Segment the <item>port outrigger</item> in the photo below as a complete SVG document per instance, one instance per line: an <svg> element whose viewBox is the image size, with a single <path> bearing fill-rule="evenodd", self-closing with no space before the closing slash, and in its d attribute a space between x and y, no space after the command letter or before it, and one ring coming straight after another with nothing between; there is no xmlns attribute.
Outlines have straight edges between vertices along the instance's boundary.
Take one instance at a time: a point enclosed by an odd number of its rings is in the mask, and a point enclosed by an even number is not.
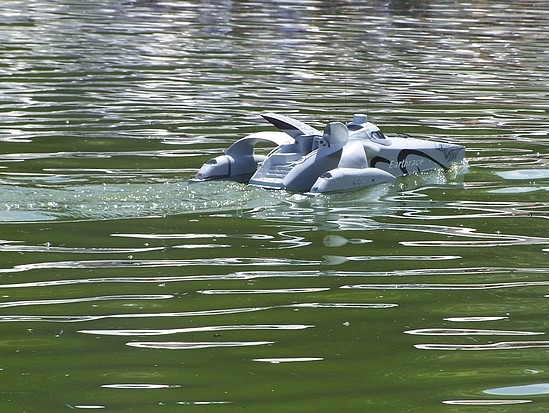
<svg viewBox="0 0 549 413"><path fill-rule="evenodd" d="M246 183L255 186L270 189L282 189L293 192L307 192L313 194L353 190L392 181L401 176L437 169L448 170L452 164L462 162L466 149L459 145L401 136L388 138L364 114L356 114L350 123L330 122L322 132L302 122L287 116L270 113L261 116L280 130L254 133L235 142L224 154L206 162L197 173L193 181L228 180ZM256 144L266 142L277 146L267 156L255 153Z"/></svg>

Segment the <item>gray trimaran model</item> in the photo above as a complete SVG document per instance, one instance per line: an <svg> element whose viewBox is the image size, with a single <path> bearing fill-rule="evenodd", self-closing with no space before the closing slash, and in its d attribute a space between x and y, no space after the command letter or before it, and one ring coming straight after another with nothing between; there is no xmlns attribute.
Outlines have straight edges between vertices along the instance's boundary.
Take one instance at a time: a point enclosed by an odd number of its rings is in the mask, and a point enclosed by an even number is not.
<svg viewBox="0 0 549 413"><path fill-rule="evenodd" d="M295 192L321 193L352 190L382 183L394 181L397 177L437 169L448 170L452 164L463 161L465 150L463 146L402 136L387 138L378 127L369 121L366 115L356 114L351 122L344 124L340 122L330 122L322 132L302 122L284 115L269 113L261 116L280 130L253 133L235 142L224 154L206 162L197 173L193 181L228 180L248 183L254 186L270 189L282 189ZM267 156L254 153L255 146L262 141L277 145Z"/></svg>

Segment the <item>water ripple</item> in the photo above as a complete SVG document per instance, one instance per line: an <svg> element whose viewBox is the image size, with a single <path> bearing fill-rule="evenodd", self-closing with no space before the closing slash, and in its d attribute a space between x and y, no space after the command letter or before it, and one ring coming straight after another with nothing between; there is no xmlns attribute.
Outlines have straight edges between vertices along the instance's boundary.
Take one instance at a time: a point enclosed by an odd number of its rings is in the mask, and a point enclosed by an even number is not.
<svg viewBox="0 0 549 413"><path fill-rule="evenodd" d="M257 358L252 360L258 362L263 362L273 364L287 363L304 362L323 361L324 359L320 357L288 357L284 358Z"/></svg>
<svg viewBox="0 0 549 413"><path fill-rule="evenodd" d="M354 262L363 261L432 261L453 260L460 259L463 257L457 255L421 256L408 255L404 256L392 255L366 256L347 256L329 255L325 255L323 263L325 265L340 265L349 262L356 261Z"/></svg>
<svg viewBox="0 0 549 413"><path fill-rule="evenodd" d="M507 235L493 235L488 237L495 239L490 241L478 241L474 240L464 241L443 241L439 240L417 241L403 241L399 243L405 246L426 247L432 246L439 247L489 247L487 248L503 246L526 245L544 245L549 243L549 238L523 236ZM487 235L482 235L481 238L487 238Z"/></svg>
<svg viewBox="0 0 549 413"><path fill-rule="evenodd" d="M389 290L393 289L414 290L483 290L509 288L535 287L540 286L545 286L549 285L549 281L525 281L523 282L486 283L470 284L430 283L432 284L422 283L398 284L368 284L346 285L341 286L340 288L349 289L357 289L370 290L385 289Z"/></svg>
<svg viewBox="0 0 549 413"><path fill-rule="evenodd" d="M493 275L517 277L522 274L529 275L536 274L545 275L547 270L542 268L469 267L471 268L432 268L401 270L373 271L333 271L329 270L321 271L317 270L267 271L241 271L224 274L188 275L178 276L164 276L102 277L75 279L61 279L0 284L0 288L20 288L49 287L80 284L127 283L150 283L162 285L174 282L246 280L269 278L317 278L326 276L344 278L381 277L385 278L390 277L398 278L422 276L426 277L447 276L466 276ZM353 284L343 285L339 288L366 289L490 289L541 286L549 285L549 281L526 281L522 282L484 283L426 283L378 284Z"/></svg>
<svg viewBox="0 0 549 413"><path fill-rule="evenodd" d="M13 241L4 241L0 240L0 252L28 252L51 253L83 254L101 254L120 253L124 254L157 251L166 249L163 247L153 247L131 248L104 248L90 247L86 248L66 247L61 247L53 246L49 243L45 245L7 245Z"/></svg>
<svg viewBox="0 0 549 413"><path fill-rule="evenodd" d="M281 289L269 289L259 290L255 289L245 290L220 290L222 289L214 290L197 290L197 294L198 293L209 295L221 295L244 294L293 294L308 293L328 291L331 289L329 288L295 288L291 289L287 288L283 288Z"/></svg>
<svg viewBox="0 0 549 413"><path fill-rule="evenodd" d="M506 320L509 318L506 316L474 316L470 317L452 317L444 318L444 320L454 322L475 322L496 321Z"/></svg>
<svg viewBox="0 0 549 413"><path fill-rule="evenodd" d="M547 218L546 211L549 205L543 202L498 202L494 200L486 201L461 200L457 202L435 202L428 200L422 208L421 204L414 208L410 207L408 210L401 213L402 217L416 220L427 221L432 221L483 218L501 218L505 217L509 218L538 216L542 218ZM482 184L472 182L468 184L470 189L477 188L481 188L488 189L488 192L493 193L494 183ZM394 198L404 199L404 193ZM411 195L415 191L408 191L405 195ZM420 190L425 191L427 187ZM435 213L440 210L439 214Z"/></svg>
<svg viewBox="0 0 549 413"><path fill-rule="evenodd" d="M127 346L140 348L155 349L184 350L211 348L238 347L260 346L274 344L272 341L236 341L232 342L130 342L126 343Z"/></svg>
<svg viewBox="0 0 549 413"><path fill-rule="evenodd" d="M473 238L473 240L459 241L450 240L448 241L438 240L416 241L399 241L399 244L406 246L423 246L430 247L434 246L441 247L449 246L454 247L488 247L518 245L536 245L549 243L549 238L545 237L534 237L526 235L516 235L496 233L492 234L476 232L475 228L445 226L439 225L426 225L399 223L398 224L384 223L380 223L370 219L365 219L361 217L354 218L340 218L336 221L331 222L335 224L342 230L348 231L353 230L377 230L418 232L427 233L431 235L438 234L448 236L454 236L460 238Z"/></svg>
<svg viewBox="0 0 549 413"><path fill-rule="evenodd" d="M106 277L58 280L34 281L20 283L4 284L0 284L0 288L19 288L48 287L79 284L116 283L124 284L127 283L144 283L165 284L171 282L194 281L213 281L236 280L249 280L259 278L284 277L317 277L321 274L316 271L275 272L261 271L251 271L249 272L240 272L216 275L212 274L201 275L167 276L146 277L141 276L129 277Z"/></svg>
<svg viewBox="0 0 549 413"><path fill-rule="evenodd" d="M85 302L107 301L124 300L161 300L174 298L174 295L166 294L161 295L120 295L106 296L65 299L32 300L5 302L0 302L0 308L4 308L26 306L53 305L64 304L69 304Z"/></svg>
<svg viewBox="0 0 549 413"><path fill-rule="evenodd" d="M413 346L419 349L432 350L459 350L471 351L502 350L524 349L541 348L549 348L549 341L518 341L512 342L500 342L485 344L417 344Z"/></svg>
<svg viewBox="0 0 549 413"><path fill-rule="evenodd" d="M230 404L234 402L228 401L179 401L175 403L178 405L201 405L199 406L208 405L217 405Z"/></svg>
<svg viewBox="0 0 549 413"><path fill-rule="evenodd" d="M123 336L153 336L168 335L184 333L205 332L241 330L300 330L315 327L312 325L300 325L297 324L293 325L233 325L211 326L196 327L169 329L152 329L130 330L79 330L80 333L96 335Z"/></svg>
<svg viewBox="0 0 549 413"><path fill-rule="evenodd" d="M113 237L135 238L142 239L155 239L159 240L174 239L189 239L193 240L202 239L217 239L236 238L243 239L264 240L273 239L273 235L263 234L235 234L213 233L164 233L160 234L152 233L114 233L110 235Z"/></svg>
<svg viewBox="0 0 549 413"><path fill-rule="evenodd" d="M382 303L300 303L296 304L289 305L289 307L298 308L329 308L352 309L381 309L398 307L398 304Z"/></svg>
<svg viewBox="0 0 549 413"><path fill-rule="evenodd" d="M134 389L141 390L146 389L144 390L151 389L163 389L180 388L182 385L168 384L164 384L142 383L121 383L117 384L107 384L101 385L102 388L123 389Z"/></svg>
<svg viewBox="0 0 549 413"><path fill-rule="evenodd" d="M84 322L106 319L135 318L191 317L210 316L214 316L236 314L268 310L274 307L249 307L247 308L236 308L216 310L191 311L183 312L151 313L138 313L120 314L98 315L83 315L79 316L61 315L8 315L0 316L0 322L19 322L23 321L44 322L50 322L54 323L59 322L69 323Z"/></svg>
<svg viewBox="0 0 549 413"><path fill-rule="evenodd" d="M532 395L549 394L549 383L538 383L534 384L503 387L485 390L484 393L493 395L516 396Z"/></svg>
<svg viewBox="0 0 549 413"><path fill-rule="evenodd" d="M297 303L285 305L257 307L236 308L217 310L211 310L180 312L158 313L138 313L95 315L69 316L59 315L6 315L0 316L0 322L40 321L51 322L67 322L67 323L92 321L104 319L135 318L153 318L176 317L188 317L213 316L245 313L262 311L280 308L328 308L351 309L378 309L393 308L398 306L397 304L379 303ZM294 328L301 328L299 325Z"/></svg>
<svg viewBox="0 0 549 413"><path fill-rule="evenodd" d="M492 406L507 405L522 404L531 403L533 400L507 399L500 400L496 399L460 399L456 400L446 400L442 403L450 405L467 406Z"/></svg>
<svg viewBox="0 0 549 413"><path fill-rule="evenodd" d="M91 260L46 262L17 265L11 268L0 268L0 273L11 273L45 269L71 269L94 268L121 268L144 267L150 268L167 267L210 266L295 266L305 266L318 265L319 261L312 261L289 259L265 258L250 258L228 257L226 258L192 259L184 260L139 260L135 259L123 260Z"/></svg>
<svg viewBox="0 0 549 413"><path fill-rule="evenodd" d="M442 328L430 328L428 329L418 329L405 331L404 333L409 334L415 335L436 336L440 336L483 335L542 335L546 333L540 332L519 331L501 330L477 329L464 329Z"/></svg>
<svg viewBox="0 0 549 413"><path fill-rule="evenodd" d="M496 172L496 175L508 180L532 180L549 179L549 169L517 169L510 171L506 171Z"/></svg>

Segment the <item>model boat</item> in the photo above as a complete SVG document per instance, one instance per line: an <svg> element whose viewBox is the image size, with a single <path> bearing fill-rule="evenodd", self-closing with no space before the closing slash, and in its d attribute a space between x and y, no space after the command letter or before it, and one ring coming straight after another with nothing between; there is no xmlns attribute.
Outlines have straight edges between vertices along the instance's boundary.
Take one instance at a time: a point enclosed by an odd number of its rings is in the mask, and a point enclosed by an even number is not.
<svg viewBox="0 0 549 413"><path fill-rule="evenodd" d="M406 136L386 137L376 125L369 121L366 115L356 114L350 123L332 122L327 124L323 132L300 121L287 116L270 113L261 116L280 130L254 133L235 142L224 154L206 162L197 173L193 181L228 180L248 183L254 186L270 189L282 189L294 192L322 193L352 190L393 181L402 176L437 169L448 170L452 164L462 162L466 149L459 145L414 138ZM256 147L263 142L273 144L277 147L266 155L259 154Z"/></svg>

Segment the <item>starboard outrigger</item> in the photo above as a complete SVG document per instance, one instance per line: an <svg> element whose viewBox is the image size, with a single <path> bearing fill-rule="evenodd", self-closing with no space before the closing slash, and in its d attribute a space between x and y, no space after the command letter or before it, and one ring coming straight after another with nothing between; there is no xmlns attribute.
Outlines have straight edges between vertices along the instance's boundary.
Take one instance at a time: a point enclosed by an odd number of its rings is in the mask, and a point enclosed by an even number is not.
<svg viewBox="0 0 549 413"><path fill-rule="evenodd" d="M192 181L229 180L248 183L254 186L271 189L283 189L294 192L321 193L352 190L391 181L405 175L437 169L448 170L452 164L463 161L465 150L463 146L408 137L387 138L378 127L369 121L366 115L356 114L350 123L330 122L322 132L302 122L284 115L269 113L261 116L280 130L254 133L239 140L229 147L225 154L205 162ZM267 156L254 153L255 146L261 142L268 142L277 146Z"/></svg>

